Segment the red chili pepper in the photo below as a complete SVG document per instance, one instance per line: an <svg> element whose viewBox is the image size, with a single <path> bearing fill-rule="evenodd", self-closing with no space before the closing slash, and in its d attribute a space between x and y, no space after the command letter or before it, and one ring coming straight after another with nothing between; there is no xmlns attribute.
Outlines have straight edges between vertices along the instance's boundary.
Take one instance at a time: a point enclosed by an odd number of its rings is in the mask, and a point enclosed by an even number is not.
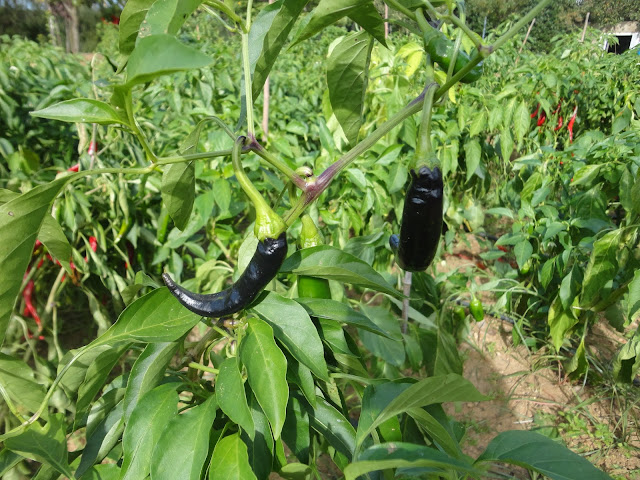
<svg viewBox="0 0 640 480"><path fill-rule="evenodd" d="M79 170L79 163L76 164L68 168L67 171L74 172L78 172Z"/></svg>
<svg viewBox="0 0 640 480"><path fill-rule="evenodd" d="M97 238L93 236L90 236L89 239L90 248L91 248L93 252L95 252L97 251L98 243Z"/></svg>
<svg viewBox="0 0 640 480"><path fill-rule="evenodd" d="M25 312L29 314L34 320L38 326L39 330L41 327L41 320L32 302L32 297L35 286L34 281L30 280L25 287L22 293L25 304Z"/></svg>
<svg viewBox="0 0 640 480"><path fill-rule="evenodd" d="M569 132L570 142L571 143L572 143L573 137L573 128L578 109L578 108L577 104L574 109L573 113L568 123L567 128Z"/></svg>
<svg viewBox="0 0 640 480"><path fill-rule="evenodd" d="M546 114L544 111L538 119L537 124L538 128L539 127L543 125L545 123L546 119Z"/></svg>
<svg viewBox="0 0 640 480"><path fill-rule="evenodd" d="M487 270L487 267L483 262L479 261L475 263L477 264L476 265L479 269L483 270Z"/></svg>
<svg viewBox="0 0 640 480"><path fill-rule="evenodd" d="M538 103L536 108L535 111L529 116L532 118L536 117L538 114L539 109L540 105L540 103Z"/></svg>
<svg viewBox="0 0 640 480"><path fill-rule="evenodd" d="M40 248L38 247L42 246L42 242L41 241L37 239L34 246L34 250Z"/></svg>
<svg viewBox="0 0 640 480"><path fill-rule="evenodd" d="M508 248L504 246L501 245L496 247L503 252L508 252Z"/></svg>
<svg viewBox="0 0 640 480"><path fill-rule="evenodd" d="M553 114L555 114L560 110L562 101L563 100L562 97L558 104L556 109L554 110Z"/></svg>
<svg viewBox="0 0 640 480"><path fill-rule="evenodd" d="M90 142L90 143L87 151L88 155L95 155L97 151L97 142L93 141Z"/></svg>
<svg viewBox="0 0 640 480"><path fill-rule="evenodd" d="M556 131L563 127L563 118L561 115L558 120L558 124L557 125L554 129L554 131Z"/></svg>
<svg viewBox="0 0 640 480"><path fill-rule="evenodd" d="M36 269L42 268L40 267L43 265L44 261L44 257L42 257L39 261L36 267Z"/></svg>

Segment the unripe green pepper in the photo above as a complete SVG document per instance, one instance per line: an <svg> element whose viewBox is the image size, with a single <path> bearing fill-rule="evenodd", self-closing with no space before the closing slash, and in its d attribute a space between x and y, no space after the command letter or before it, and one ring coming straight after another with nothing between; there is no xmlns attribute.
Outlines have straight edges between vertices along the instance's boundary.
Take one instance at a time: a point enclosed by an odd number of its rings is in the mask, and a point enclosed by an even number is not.
<svg viewBox="0 0 640 480"><path fill-rule="evenodd" d="M484 320L484 311L482 303L479 299L474 296L471 301L469 307L470 312L477 322L480 322Z"/></svg>
<svg viewBox="0 0 640 480"><path fill-rule="evenodd" d="M460 323L464 321L466 317L466 313L465 308L459 305L455 307L454 306L453 312L454 318Z"/></svg>
<svg viewBox="0 0 640 480"><path fill-rule="evenodd" d="M331 292L328 280L324 279L307 276L299 276L298 281L298 297L303 298L318 298L331 299ZM309 215L305 215L301 217L302 227L300 238L300 244L301 248L309 248L320 245L324 243L320 234L315 224Z"/></svg>
<svg viewBox="0 0 640 480"><path fill-rule="evenodd" d="M424 33L423 38L426 52L430 55L432 61L439 64L444 71L448 71L449 67L454 51L454 43L446 37L443 33L427 24L428 28ZM479 79L483 71L482 62L473 68L468 74L463 77L460 81L464 83L472 83ZM454 75L469 63L470 57L464 51L459 50L456 57L456 61L453 72Z"/></svg>

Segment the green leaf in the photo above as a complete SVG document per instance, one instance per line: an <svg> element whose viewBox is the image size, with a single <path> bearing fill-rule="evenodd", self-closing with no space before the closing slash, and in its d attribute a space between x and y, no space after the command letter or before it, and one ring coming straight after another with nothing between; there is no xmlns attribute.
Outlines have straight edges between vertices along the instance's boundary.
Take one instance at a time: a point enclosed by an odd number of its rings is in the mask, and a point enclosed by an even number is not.
<svg viewBox="0 0 640 480"><path fill-rule="evenodd" d="M188 18L202 2L202 0L156 0L150 7L139 29L137 43L141 38L153 35L163 34L176 35Z"/></svg>
<svg viewBox="0 0 640 480"><path fill-rule="evenodd" d="M514 252L519 268L522 268L525 264L531 257L533 253L533 247L527 239L523 239L523 240L515 244L514 248Z"/></svg>
<svg viewBox="0 0 640 480"><path fill-rule="evenodd" d="M249 462L255 475L257 476L258 480L267 480L272 470L273 459L274 441L270 429L268 420L260 408L255 396L251 395L249 402L256 433L254 439L250 439L246 434L246 432L242 432L241 437L247 446L248 450Z"/></svg>
<svg viewBox="0 0 640 480"><path fill-rule="evenodd" d="M120 16L119 29L119 47L120 53L125 59L133 51L141 24L145 18L148 10L156 0L128 0L125 5Z"/></svg>
<svg viewBox="0 0 640 480"><path fill-rule="evenodd" d="M612 127L612 135L616 135L624 130L630 125L632 117L632 111L627 107L626 107L617 114L614 120Z"/></svg>
<svg viewBox="0 0 640 480"><path fill-rule="evenodd" d="M506 161L510 160L514 147L513 139L511 135L509 130L503 129L500 134L500 152L503 160Z"/></svg>
<svg viewBox="0 0 640 480"><path fill-rule="evenodd" d="M365 428L358 428L357 437L357 444L360 445L372 431L376 427L388 419L410 409L424 407L436 403L460 401L482 401L488 398L478 392L470 382L457 374L450 374L442 376L435 376L424 379L412 385L393 399L379 415L373 423Z"/></svg>
<svg viewBox="0 0 640 480"><path fill-rule="evenodd" d="M356 257L331 246L323 245L315 247L307 248L297 251L286 259L281 268L281 272L318 277L356 285L385 293L402 300L402 294L386 282L382 276L369 265Z"/></svg>
<svg viewBox="0 0 640 480"><path fill-rule="evenodd" d="M121 400L95 427L90 428L87 426L87 437L86 445L82 453L81 460L75 474L78 479L94 465L100 463L109 453L119 441L124 429L123 412L123 404Z"/></svg>
<svg viewBox="0 0 640 480"><path fill-rule="evenodd" d="M548 316L548 322L550 329L550 335L556 351L559 351L564 341L566 334L578 321L571 309L564 309L559 294L550 305Z"/></svg>
<svg viewBox="0 0 640 480"><path fill-rule="evenodd" d="M209 470L209 480L248 480L257 479L251 468L249 461L247 447L237 433L223 438L216 445L212 455Z"/></svg>
<svg viewBox="0 0 640 480"><path fill-rule="evenodd" d="M634 379L640 370L640 335L636 332L635 336L626 343L616 355L613 361L613 373L616 381L624 383L631 383Z"/></svg>
<svg viewBox="0 0 640 480"><path fill-rule="evenodd" d="M347 15L374 38L383 45L387 47L385 36L384 21L373 2L369 2L368 4L354 10Z"/></svg>
<svg viewBox="0 0 640 480"><path fill-rule="evenodd" d="M419 408L416 408L406 411L414 420L419 425L427 432L434 442L448 454L456 458L461 458L463 454L458 443L452 433L449 431L429 413L423 409Z"/></svg>
<svg viewBox="0 0 640 480"><path fill-rule="evenodd" d="M184 230L189 222L195 198L195 167L193 162L185 162L183 163L176 163L165 167L162 178L161 191L163 201L176 227L180 230Z"/></svg>
<svg viewBox="0 0 640 480"><path fill-rule="evenodd" d="M623 231L623 229L618 229L607 233L596 241L585 273L580 302L582 307L591 307L595 305L600 298L604 298L611 289L611 282L618 270L618 264L617 253Z"/></svg>
<svg viewBox="0 0 640 480"><path fill-rule="evenodd" d="M296 37L294 44L304 41L319 32L326 27L336 22L345 16L349 15L358 11L358 9L366 8L371 2L371 0L320 0L319 4L310 15L311 16L303 29Z"/></svg>
<svg viewBox="0 0 640 480"><path fill-rule="evenodd" d="M484 110L480 110L474 118L469 128L469 137L475 137L484 131L486 123L486 113Z"/></svg>
<svg viewBox="0 0 640 480"><path fill-rule="evenodd" d="M476 171L480 164L482 151L480 144L477 140L469 140L464 146L465 153L466 171L466 180L469 181Z"/></svg>
<svg viewBox="0 0 640 480"><path fill-rule="evenodd" d="M29 112L32 116L68 122L79 123L95 123L105 125L117 123L125 125L129 123L122 117L118 113L115 109L105 102L91 99L79 98L61 102L50 106L40 110Z"/></svg>
<svg viewBox="0 0 640 480"><path fill-rule="evenodd" d="M296 360L306 366L319 378L325 381L329 381L327 366L324 357L324 349L317 331L306 310L294 300L285 298L273 292L269 292L262 296L259 302L251 309L256 313L272 327L275 336L287 349Z"/></svg>
<svg viewBox="0 0 640 480"><path fill-rule="evenodd" d="M467 473L476 478L482 478L483 472L474 469L472 465L460 459L456 459L441 451L424 446L400 442L378 444L368 448L359 455L356 461L348 465L344 471L346 480L353 480L369 472L394 468L420 468L437 469L434 473L442 473L454 471Z"/></svg>
<svg viewBox="0 0 640 480"><path fill-rule="evenodd" d="M58 472L70 478L73 478L73 474L68 463L68 456L66 438L66 427L64 421L64 414L54 414L49 416L49 421L44 427L36 422L31 424L20 434L5 440L5 447L14 452L52 467Z"/></svg>
<svg viewBox="0 0 640 480"><path fill-rule="evenodd" d="M82 480L118 480L120 477L121 471L117 464L101 464L100 465L96 465L91 468L82 476Z"/></svg>
<svg viewBox="0 0 640 480"><path fill-rule="evenodd" d="M398 321L387 308L379 307L368 307L361 305L363 311L371 321L387 332L387 338L383 337L377 334L373 334L365 330L359 331L360 339L365 347L378 358L382 358L384 361L397 367L402 367L406 355Z"/></svg>
<svg viewBox="0 0 640 480"><path fill-rule="evenodd" d="M240 371L237 357L228 358L220 365L218 374L215 383L215 391L218 404L220 408L230 419L241 427L252 440L254 438L255 430L250 410L248 406L243 380Z"/></svg>
<svg viewBox="0 0 640 480"><path fill-rule="evenodd" d="M205 402L182 413L173 417L161 434L151 456L151 477L155 480L173 480L177 479L190 480L200 480L204 464L208 455L211 429L216 416L217 405L213 394Z"/></svg>
<svg viewBox="0 0 640 480"><path fill-rule="evenodd" d="M179 398L176 389L177 383L160 385L144 394L133 410L126 425L123 435L123 458L121 480L145 479L149 474L151 467L151 457L153 450L163 431L176 415Z"/></svg>
<svg viewBox="0 0 640 480"><path fill-rule="evenodd" d="M155 35L140 39L130 57L126 68L127 78L126 88L130 88L138 84L146 83L157 77L177 72L207 67L213 63L212 59L194 48L184 45L172 36L168 35Z"/></svg>
<svg viewBox="0 0 640 480"><path fill-rule="evenodd" d="M287 414L282 432L282 439L291 450L299 461L306 464L309 462L310 434L310 425L309 414L303 404L303 400L296 396L292 396L287 406Z"/></svg>
<svg viewBox="0 0 640 480"><path fill-rule="evenodd" d="M524 137L529 131L531 117L530 119L529 109L526 102L523 100L517 108L514 113L513 120L513 128L515 135L517 144L519 145L523 142Z"/></svg>
<svg viewBox="0 0 640 480"><path fill-rule="evenodd" d="M252 76L252 92L254 100L260 94L267 78L280 52L287 40L289 33L303 9L309 0L279 0L263 8L252 23L249 35L249 57Z"/></svg>
<svg viewBox="0 0 640 480"><path fill-rule="evenodd" d="M395 162L390 167L388 176L386 176L386 180L387 190L389 194L392 194L402 190L407 182L407 178L409 174L406 166L399 162Z"/></svg>
<svg viewBox="0 0 640 480"><path fill-rule="evenodd" d="M628 289L627 306L627 321L629 322L633 321L634 318L640 309L640 270L637 270L635 273L633 278L629 285Z"/></svg>
<svg viewBox="0 0 640 480"><path fill-rule="evenodd" d="M316 399L316 406L307 410L309 417L311 427L327 440L331 446L351 460L355 449L355 431L348 419L323 398L318 396Z"/></svg>
<svg viewBox="0 0 640 480"><path fill-rule="evenodd" d="M373 39L366 31L349 33L334 48L327 61L327 83L331 105L334 113L344 132L350 144L354 145L357 141L360 128L361 127L365 93L368 79L368 70L370 57L373 44Z"/></svg>
<svg viewBox="0 0 640 480"><path fill-rule="evenodd" d="M44 245L52 256L59 261L61 265L69 275L73 274L70 264L72 256L72 249L63 230L55 218L50 215L45 215L42 225L38 234L38 238Z"/></svg>
<svg viewBox="0 0 640 480"><path fill-rule="evenodd" d="M5 447L0 452L0 478L6 478L5 474L15 467L19 463L25 458L16 453L11 451Z"/></svg>
<svg viewBox="0 0 640 480"><path fill-rule="evenodd" d="M129 374L123 403L124 407L124 415L125 421L127 421L143 395L155 387L164 377L168 365L180 347L180 342L160 342L147 345L144 350L136 360Z"/></svg>
<svg viewBox="0 0 640 480"><path fill-rule="evenodd" d="M278 439L283 426L286 415L286 407L289 395L289 389L286 379L287 366L285 357L276 344L273 335L273 330L268 324L256 319L249 319L247 334L242 340L240 347L240 359L246 368L249 383L259 404L268 419L272 429L274 439Z"/></svg>
<svg viewBox="0 0 640 480"><path fill-rule="evenodd" d="M478 458L477 462L491 462L498 461L517 465L533 470L554 480L573 480L578 479L601 480L611 480L610 476L599 470L588 461L557 442L541 434L529 431L507 431L499 434L492 440L485 451Z"/></svg>
<svg viewBox="0 0 640 480"><path fill-rule="evenodd" d="M378 385L368 385L365 389L362 396L361 411L358 423L358 430L367 430L373 425L379 415L390 402L412 385L409 383L398 383L389 382Z"/></svg>
<svg viewBox="0 0 640 480"><path fill-rule="evenodd" d="M26 414L28 412L35 413L44 399L45 393L43 385L35 382L34 375L34 371L25 363L21 360L12 357L0 352L0 383L6 393L16 406L19 412Z"/></svg>
<svg viewBox="0 0 640 480"><path fill-rule="evenodd" d="M173 296L165 286L152 291L136 300L123 311L114 325L102 335L92 342L92 347L108 344L113 345L120 342L170 342L178 339L192 328L199 321L200 317L184 308Z"/></svg>
<svg viewBox="0 0 640 480"><path fill-rule="evenodd" d="M118 361L120 357L129 346L127 343L118 348L114 348L104 351L92 362L88 366L84 382L80 386L78 392L78 398L76 402L76 418L81 417L89 408L91 403L96 395L104 385L112 369Z"/></svg>
<svg viewBox="0 0 640 480"><path fill-rule="evenodd" d="M23 276L30 261L37 236L45 217L49 214L51 203L68 181L70 177L59 179L47 184L41 185L0 205L0 269L2 276L0 283L0 345L2 344L11 314L17 297L20 292Z"/></svg>
<svg viewBox="0 0 640 480"><path fill-rule="evenodd" d="M390 334L373 322L364 314L355 310L348 305L334 300L317 298L297 298L296 301L302 305L312 317L330 320L356 327L369 332L391 338Z"/></svg>
<svg viewBox="0 0 640 480"><path fill-rule="evenodd" d="M586 350L585 345L584 338L582 338L573 356L563 363L565 371L570 374L574 377L580 377L586 374L589 367L586 355ZM615 377L615 371L614 374Z"/></svg>

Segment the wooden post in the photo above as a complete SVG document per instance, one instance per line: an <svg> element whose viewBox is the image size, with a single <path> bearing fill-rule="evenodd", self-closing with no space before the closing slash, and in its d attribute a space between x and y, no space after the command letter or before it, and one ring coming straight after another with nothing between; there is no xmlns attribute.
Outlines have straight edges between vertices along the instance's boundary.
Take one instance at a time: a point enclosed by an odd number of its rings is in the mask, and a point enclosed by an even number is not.
<svg viewBox="0 0 640 480"><path fill-rule="evenodd" d="M517 66L519 60L519 56L523 49L527 41L531 31L536 19L534 18L531 23L528 29L522 44L518 52L518 55L516 59L515 65Z"/></svg>
<svg viewBox="0 0 640 480"><path fill-rule="evenodd" d="M581 38L580 43L583 43L584 41L585 36L587 27L588 25L590 14L590 12L587 12Z"/></svg>
<svg viewBox="0 0 640 480"><path fill-rule="evenodd" d="M384 18L385 20L384 25L385 39L387 39L389 34L389 22L387 21L389 17L389 11L388 6L385 2L384 14Z"/></svg>

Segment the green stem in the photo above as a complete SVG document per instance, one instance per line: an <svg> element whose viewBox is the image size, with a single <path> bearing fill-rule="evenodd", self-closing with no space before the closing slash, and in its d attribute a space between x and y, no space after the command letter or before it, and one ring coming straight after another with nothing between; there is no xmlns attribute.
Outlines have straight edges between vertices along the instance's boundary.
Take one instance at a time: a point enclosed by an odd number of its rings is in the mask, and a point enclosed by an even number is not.
<svg viewBox="0 0 640 480"><path fill-rule="evenodd" d="M140 129L135 118L133 114L133 104L131 92L131 89L128 89L124 95L125 99L125 105L127 114L129 121L130 127L138 140L142 146L149 160L153 163L157 162L157 158L153 152L148 144L144 135Z"/></svg>
<svg viewBox="0 0 640 480"><path fill-rule="evenodd" d="M256 209L255 234L257 238L261 241L267 238L277 238L286 228L285 222L273 211L264 198L252 183L244 171L240 158L241 149L246 139L245 137L239 137L235 143L232 152L232 163L236 177L241 187Z"/></svg>
<svg viewBox="0 0 640 480"><path fill-rule="evenodd" d="M238 16L235 12L222 2L218 0L210 0L206 2L205 1L205 5L218 10L222 12L228 16L232 20L245 32L245 26L240 16Z"/></svg>
<svg viewBox="0 0 640 480"><path fill-rule="evenodd" d="M242 33L242 52L243 62L244 84L246 109L247 123L247 130L249 138L255 138L255 132L253 112L253 108L252 87L250 66L249 59L249 50L248 33Z"/></svg>
<svg viewBox="0 0 640 480"><path fill-rule="evenodd" d="M434 167L434 159L437 164L437 159L433 154L431 138L431 126L433 105L434 95L438 84L434 82L427 85L422 111L422 115L419 134L418 135L418 145L416 146L415 161L415 167L418 168L423 164L427 164Z"/></svg>
<svg viewBox="0 0 640 480"><path fill-rule="evenodd" d="M231 155L232 151L230 148L225 150L215 151L209 152L188 154L184 155L179 155L163 157L159 157L156 162L156 165L161 165L187 162L197 160L209 159L223 156L227 156Z"/></svg>
<svg viewBox="0 0 640 480"><path fill-rule="evenodd" d="M407 8L402 5L399 1L395 0L385 0L385 3L394 10L395 10L402 13L406 16L410 18L415 21L417 19L416 18L413 12L412 12Z"/></svg>
<svg viewBox="0 0 640 480"><path fill-rule="evenodd" d="M261 146L255 140L249 145L249 149L255 153L281 172L294 184L299 188L303 190L306 188L306 181L301 177L291 168L287 164L280 160Z"/></svg>
<svg viewBox="0 0 640 480"><path fill-rule="evenodd" d="M219 374L219 370L214 368L205 366L201 364L194 362L190 362L187 367L194 369L210 373L217 375Z"/></svg>

